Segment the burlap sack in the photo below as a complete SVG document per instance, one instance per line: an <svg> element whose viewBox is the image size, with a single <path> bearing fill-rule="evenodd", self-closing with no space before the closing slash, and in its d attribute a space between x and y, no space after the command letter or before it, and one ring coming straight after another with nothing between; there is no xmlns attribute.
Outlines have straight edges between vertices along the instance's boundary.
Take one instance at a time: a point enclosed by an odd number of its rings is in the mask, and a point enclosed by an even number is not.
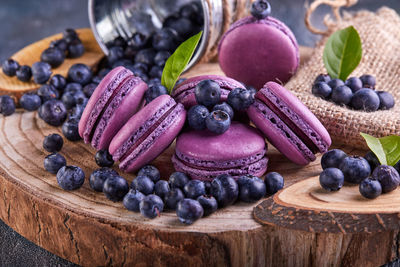
<svg viewBox="0 0 400 267"><path fill-rule="evenodd" d="M316 115L329 131L334 142L350 145L359 148L366 148L366 143L360 135L360 131L378 137L390 135L400 135L400 17L394 10L384 7L375 13L367 11L362 11L352 15L346 13L343 18L335 24L330 24L328 29L329 33L353 25L359 33L362 41L363 51L363 57L360 64L350 76L359 76L363 74L371 74L376 76L377 82L376 89L390 92L394 95L396 102L395 107L388 111L367 112L355 111L348 108L339 106L311 94L312 83L318 74L327 72L324 67L322 58L324 46L328 35L321 40L315 49L311 57L298 71L285 87L294 92Z"/></svg>

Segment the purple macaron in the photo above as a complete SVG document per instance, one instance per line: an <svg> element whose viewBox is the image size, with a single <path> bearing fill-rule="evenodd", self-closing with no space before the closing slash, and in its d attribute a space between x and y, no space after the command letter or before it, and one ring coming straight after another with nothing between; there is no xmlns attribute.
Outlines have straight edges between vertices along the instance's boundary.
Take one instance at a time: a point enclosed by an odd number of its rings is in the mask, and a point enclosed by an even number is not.
<svg viewBox="0 0 400 267"><path fill-rule="evenodd" d="M132 72L123 67L117 67L108 73L99 84L90 98L79 122L79 133L85 143L90 143L97 149L107 149L114 136L128 120L132 116L143 106L144 100L144 94L148 87L139 77L134 76Z"/></svg>
<svg viewBox="0 0 400 267"><path fill-rule="evenodd" d="M115 161L120 161L119 166L121 170L128 172L133 172L155 159L159 155L172 143L181 130L185 122L186 116L186 112L184 106L176 101L168 95L161 95L152 101L132 117L128 121L115 136L111 142L109 150Z"/></svg>
<svg viewBox="0 0 400 267"><path fill-rule="evenodd" d="M255 103L249 108L247 112L250 119L264 134L270 143L289 159L293 162L300 165L305 165L316 159L314 154L319 152L322 153L326 152L331 144L331 139L329 134L325 128L310 110L294 95L279 84L272 82L268 82L255 96Z"/></svg>
<svg viewBox="0 0 400 267"><path fill-rule="evenodd" d="M296 38L288 27L282 22L272 17L259 20L251 16L242 19L234 23L221 39L218 50L220 67L227 76L259 89L267 82L270 81L285 83L291 78L296 71L300 62L299 49Z"/></svg>
<svg viewBox="0 0 400 267"><path fill-rule="evenodd" d="M197 104L195 96L195 88L197 84L204 80L212 80L219 84L221 91L221 102L226 101L228 96L229 92L236 88L244 88L243 84L233 79L224 76L214 75L201 75L203 76L198 76L190 78L181 83L176 87L174 89L172 93L172 97L178 102L183 104L187 109Z"/></svg>
<svg viewBox="0 0 400 267"><path fill-rule="evenodd" d="M175 153L172 158L172 161L176 170L186 173L193 179L209 181L222 174L228 174L236 178L242 175L254 175L260 177L266 172L268 160L266 156L267 147L264 139L261 133L256 129L248 125L236 122L233 122L228 130L224 134L218 135L214 134L207 130L201 131L194 131L185 132L178 136L176 143Z"/></svg>

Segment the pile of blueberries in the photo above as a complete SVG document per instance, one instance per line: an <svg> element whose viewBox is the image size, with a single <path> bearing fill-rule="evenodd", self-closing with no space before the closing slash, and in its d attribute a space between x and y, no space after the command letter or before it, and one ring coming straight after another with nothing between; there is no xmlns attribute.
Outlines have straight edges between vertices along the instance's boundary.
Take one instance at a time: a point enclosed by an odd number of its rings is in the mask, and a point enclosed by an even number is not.
<svg viewBox="0 0 400 267"><path fill-rule="evenodd" d="M65 61L65 57L72 58L77 58L83 55L84 51L84 46L75 30L71 29L66 29L63 33L63 38L51 42L49 47L42 52L39 62L34 63L31 67L27 65L20 66L18 62L12 59L5 60L2 64L2 69L4 74L11 77L16 76L20 81L29 82L33 76L34 81L39 84L43 84L47 82L52 74L51 69L59 66Z"/></svg>
<svg viewBox="0 0 400 267"><path fill-rule="evenodd" d="M330 100L338 105L345 106L357 110L371 112L379 110L388 110L394 107L395 101L391 93L383 91L375 91L376 79L373 75L363 75L360 77L352 77L346 80L345 82L340 79L333 79L327 74L320 74L315 80L311 90L313 94L326 100Z"/></svg>
<svg viewBox="0 0 400 267"><path fill-rule="evenodd" d="M247 203L255 202L266 196L274 194L285 186L282 175L272 171L266 175L265 180L252 176L240 176L237 181L228 175L220 175L211 182L195 180L190 180L188 176L181 172L173 172L167 181L161 179L159 170L151 165L147 165L140 169L136 177L129 186L128 182L114 170L110 168L115 164L107 150L99 150L95 156L96 163L101 167L92 172L89 180L90 186L93 190L104 193L107 198L115 202L122 201L125 208L131 211L139 212L144 216L151 219L157 217L164 210L175 210L180 222L187 224L191 224L201 217L210 215L218 209L231 205L238 200ZM80 167L67 165L66 160L59 152L63 145L63 138L56 133L45 137L43 144L44 149L51 153L44 159L44 166L47 171L56 175L58 184L65 190L74 190L79 188L84 184L85 174Z"/></svg>
<svg viewBox="0 0 400 267"><path fill-rule="evenodd" d="M189 109L187 116L188 125L195 130L202 130L206 129L217 134L221 134L225 132L229 129L231 122L234 118L234 112L241 112L247 109L250 105L254 103L254 97L256 90L252 87L248 87L248 89L238 88L233 89L229 94L226 102L220 103L221 93L221 89L218 83L212 80L204 80L197 84L195 91L195 96L197 104Z"/></svg>
<svg viewBox="0 0 400 267"><path fill-rule="evenodd" d="M390 192L396 189L400 183L400 160L395 166L381 165L378 159L374 153L370 150L364 157L354 156L348 156L346 153L339 149L334 149L327 152L322 156L321 163L323 171L320 175L319 180L321 185L325 190L332 191L337 191L343 186L344 182L355 184L359 184L359 190L362 196L366 198L373 199L384 193Z"/></svg>

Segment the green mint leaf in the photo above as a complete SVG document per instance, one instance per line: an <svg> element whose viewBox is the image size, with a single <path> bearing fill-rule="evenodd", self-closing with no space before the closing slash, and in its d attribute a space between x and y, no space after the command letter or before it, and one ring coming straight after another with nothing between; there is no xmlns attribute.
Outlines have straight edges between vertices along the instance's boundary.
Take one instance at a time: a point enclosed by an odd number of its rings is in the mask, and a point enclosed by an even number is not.
<svg viewBox="0 0 400 267"><path fill-rule="evenodd" d="M378 158L381 164L385 165L394 166L400 159L400 136L396 136L394 135L381 138L376 138L372 136L367 134L361 133L362 137L366 140L368 146L371 150Z"/></svg>
<svg viewBox="0 0 400 267"><path fill-rule="evenodd" d="M345 81L348 77L360 63L362 56L362 46L360 37L356 29L352 25L350 27L337 31L330 36L325 46L323 56L323 61L329 75L334 79L338 78Z"/></svg>
<svg viewBox="0 0 400 267"><path fill-rule="evenodd" d="M168 59L163 70L161 81L162 85L166 87L170 94L181 74L184 70L192 57L197 46L201 38L203 32L202 31L197 34L191 37L181 44L175 51Z"/></svg>

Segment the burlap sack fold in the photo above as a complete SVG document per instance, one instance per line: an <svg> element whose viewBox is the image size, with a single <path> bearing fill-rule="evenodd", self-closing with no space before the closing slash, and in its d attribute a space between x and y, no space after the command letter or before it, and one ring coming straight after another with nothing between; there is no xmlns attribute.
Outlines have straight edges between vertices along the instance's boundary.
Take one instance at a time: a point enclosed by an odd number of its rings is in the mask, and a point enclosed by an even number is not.
<svg viewBox="0 0 400 267"><path fill-rule="evenodd" d="M384 7L375 12L361 11L353 15L345 14L343 19L335 25L331 25L329 29L331 33L337 30L353 25L359 33L362 41L363 51L363 57L360 64L350 76L359 76L365 74L371 74L376 76L377 82L376 90L388 91L394 95L396 102L395 107L388 111L366 112L357 111L342 107L312 95L311 91L312 83L318 74L327 72L324 67L322 58L324 46L328 37L324 37L316 47L312 56L299 70L285 87L295 93L316 115L326 127L335 143L346 144L358 148L366 148L366 143L360 135L360 131L378 137L390 135L400 135L400 17L394 10Z"/></svg>

